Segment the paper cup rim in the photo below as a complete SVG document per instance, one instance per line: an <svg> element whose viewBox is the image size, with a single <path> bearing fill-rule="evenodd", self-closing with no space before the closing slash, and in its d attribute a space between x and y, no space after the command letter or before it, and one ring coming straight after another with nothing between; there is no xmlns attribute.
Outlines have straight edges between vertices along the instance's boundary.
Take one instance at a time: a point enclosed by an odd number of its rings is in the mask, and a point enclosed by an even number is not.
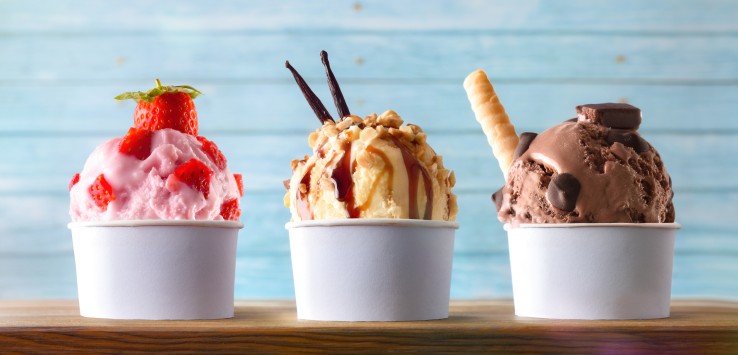
<svg viewBox="0 0 738 355"><path fill-rule="evenodd" d="M99 221L94 221L72 222L67 225L69 229L93 227L179 227L209 227L218 228L241 229L244 227L243 223L236 221L228 221L224 220L220 221L210 220L163 220L148 219L144 220L121 220Z"/></svg>
<svg viewBox="0 0 738 355"><path fill-rule="evenodd" d="M459 223L452 221L430 220L398 219L386 218L352 218L350 219L330 219L312 220L289 222L285 225L286 229L313 227L342 226L382 226L405 227L445 228L459 229Z"/></svg>
<svg viewBox="0 0 738 355"><path fill-rule="evenodd" d="M527 223L516 226L506 223L503 227L506 231L517 228L525 229L544 228L621 228L635 228L658 229L680 229L682 224L676 223L558 223L554 224L554 223L529 224Z"/></svg>

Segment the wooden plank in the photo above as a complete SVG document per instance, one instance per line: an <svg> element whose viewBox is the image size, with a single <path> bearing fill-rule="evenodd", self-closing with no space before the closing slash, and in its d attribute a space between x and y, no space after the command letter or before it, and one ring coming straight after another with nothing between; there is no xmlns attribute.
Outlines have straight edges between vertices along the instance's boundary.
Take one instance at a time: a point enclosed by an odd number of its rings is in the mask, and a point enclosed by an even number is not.
<svg viewBox="0 0 738 355"><path fill-rule="evenodd" d="M640 132L687 132L704 131L738 132L738 101L738 85L724 86L698 85L644 85L640 84L606 85L571 83L513 83L504 81L494 86L519 131L539 131L575 115L575 105L586 103L627 101L643 109L644 117ZM105 133L110 136L123 132L131 125L135 103L112 100L115 95L128 90L143 90L154 85L152 80L103 84L77 85L0 85L0 103L5 121L0 130L0 134L51 134ZM201 129L208 134L229 132L256 133L308 132L318 127L318 123L294 82L277 83L259 82L231 84L200 79L188 82L205 93L196 99ZM429 134L475 132L480 130L461 86L461 76L456 83L415 84L411 83L343 84L342 88L351 110L360 115L392 109L409 121L421 125ZM313 87L326 103L332 105L325 81L313 80ZM689 102L685 106L674 102Z"/></svg>
<svg viewBox="0 0 738 355"><path fill-rule="evenodd" d="M7 155L0 162L0 193L9 194L32 193L62 193L75 173L81 170L88 154L99 144L105 141L105 137L91 136L32 136L5 136L0 142L0 151L12 151L17 153ZM738 182L734 178L736 165L724 163L734 161L733 153L738 149L738 142L734 135L710 134L652 134L644 136L659 150L677 189L736 189ZM307 133L239 135L210 135L202 133L216 142L228 159L230 170L244 174L247 191L283 191L283 180L291 177L290 161L312 153L307 144ZM503 185L501 174L481 131L474 133L429 136L428 140L438 154L442 155L446 166L455 171L457 178L456 191L494 191Z"/></svg>
<svg viewBox="0 0 738 355"><path fill-rule="evenodd" d="M211 4L182 2L171 0L160 1L157 7L143 0L130 0L125 3L83 2L68 0L56 1L44 5L18 0L7 0L0 3L0 32L12 33L25 32L100 32L105 33L125 31L244 31L263 30L289 32L307 29L318 30L353 30L370 31L393 30L421 30L562 31L575 31L642 32L665 31L680 33L737 31L734 15L738 9L735 3L728 0L712 0L699 2L658 0L646 2L631 0L594 4L585 0L556 1L552 3L529 0L510 2L499 0L482 2L470 0L459 1L429 0L422 3L392 2L369 0L352 2L330 1L312 2L294 1L281 1L277 4L257 1L221 1Z"/></svg>
<svg viewBox="0 0 738 355"><path fill-rule="evenodd" d="M13 84L25 82L98 83L116 81L150 80L158 77L169 83L202 79L226 81L251 80L290 82L291 78L282 65L287 58L308 78L323 81L323 69L317 55L322 48L331 53L331 65L343 82L395 82L412 81L420 84L437 81L458 83L472 70L482 68L490 71L496 80L566 81L673 84L736 84L738 77L738 36L697 37L606 35L583 35L447 34L331 34L236 34L202 33L99 36L0 36L0 48L13 55L0 56L0 81Z"/></svg>
<svg viewBox="0 0 738 355"><path fill-rule="evenodd" d="M673 301L671 318L658 320L599 321L546 320L514 317L512 302L505 300L457 301L451 303L449 320L414 322L331 322L297 321L293 302L270 301L237 301L235 318L215 321L114 321L79 317L76 301L7 301L0 303L0 347L9 352L64 352L87 353L112 352L159 352L174 353L185 352L228 353L256 352L261 353L284 352L338 353L415 352L431 353L526 352L584 353L599 352L636 353L738 352L738 305L734 302L693 300Z"/></svg>

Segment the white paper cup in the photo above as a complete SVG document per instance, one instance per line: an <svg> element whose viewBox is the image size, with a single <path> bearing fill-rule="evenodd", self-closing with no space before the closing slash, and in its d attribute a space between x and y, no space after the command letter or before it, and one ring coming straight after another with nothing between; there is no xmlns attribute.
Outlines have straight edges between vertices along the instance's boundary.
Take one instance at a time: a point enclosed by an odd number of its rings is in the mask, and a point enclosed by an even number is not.
<svg viewBox="0 0 738 355"><path fill-rule="evenodd" d="M80 312L83 317L118 319L180 320L185 319L216 319L233 317L235 261L238 230L244 226L240 222L230 221L154 220L83 222L70 223L69 227L72 231L77 277Z"/></svg>
<svg viewBox="0 0 738 355"><path fill-rule="evenodd" d="M458 224L454 222L414 220L382 219L347 219L343 220L320 220L288 223L285 227L289 230L298 319L332 321L403 321L438 319L448 318L448 312L454 237Z"/></svg>
<svg viewBox="0 0 738 355"><path fill-rule="evenodd" d="M670 297L675 234L680 225L673 223L645 223L637 224L615 223L583 224L524 224L519 227L505 226L508 236L514 298L515 314L519 316L564 319L649 319L670 317Z"/></svg>

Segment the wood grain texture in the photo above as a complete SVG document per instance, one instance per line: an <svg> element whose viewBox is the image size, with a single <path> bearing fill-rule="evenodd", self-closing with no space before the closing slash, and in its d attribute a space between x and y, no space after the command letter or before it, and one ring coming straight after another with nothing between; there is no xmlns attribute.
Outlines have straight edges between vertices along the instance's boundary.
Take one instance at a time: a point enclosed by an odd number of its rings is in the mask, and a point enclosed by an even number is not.
<svg viewBox="0 0 738 355"><path fill-rule="evenodd" d="M540 1L431 0L420 2L376 0L303 2L222 1L206 2L163 0L154 8L145 0L120 2L59 0L54 2L0 0L0 151L5 152L0 162L0 298L36 298L75 297L74 266L68 229L66 186L72 174L80 170L88 153L107 138L124 134L130 125L134 104L113 101L112 97L123 91L149 88L156 76L172 84L189 83L206 92L196 100L203 134L216 141L229 159L230 168L245 175L244 229L240 235L236 295L243 298L293 298L288 245L283 224L290 218L282 203L282 182L289 174L289 161L309 153L305 137L318 125L282 63L287 58L298 67L324 101L330 100L317 52L326 49L352 109L359 115L393 109L428 132L430 142L457 174L461 228L457 234L452 296L466 298L511 296L506 239L493 214L489 195L503 182L470 109L460 82L468 72L481 67L489 72L506 107L519 130L538 132L573 115L575 106L586 102L627 101L644 109L643 136L660 150L675 183L678 221L684 225L677 238L673 291L674 295L738 297L738 284L732 281L738 269L738 228L733 221L738 213L738 167L734 153L738 151L738 2L723 0L698 1L676 0L593 2L584 0Z"/></svg>
<svg viewBox="0 0 738 355"><path fill-rule="evenodd" d="M678 84L683 82L734 85L738 79L738 36L686 37L663 36L595 35L436 34L344 34L340 33L314 34L233 34L201 33L165 34L125 34L110 36L0 36L0 47L14 56L0 56L0 79L9 83L34 82L128 82L159 77L166 81L190 81L203 78L227 81L255 80L288 82L290 78L282 64L287 59L309 78L323 80L318 53L323 49L331 53L331 65L343 82L459 82L471 71L480 68L490 71L493 79L508 80L609 82ZM63 55L35 55L39 53L63 53ZM397 58L403 58L399 66Z"/></svg>
<svg viewBox="0 0 738 355"><path fill-rule="evenodd" d="M103 34L125 31L263 31L300 32L307 30L356 30L360 31L411 30L417 31L460 30L537 31L553 32L568 31L599 31L648 33L653 32L695 33L736 32L738 27L734 17L736 4L729 0L701 0L698 6L690 0L654 0L650 1L626 0L594 4L586 0L574 0L547 2L532 0L518 0L513 2L502 0L481 1L471 0L424 0L421 5L415 2L395 2L379 0L305 2L298 0L281 1L277 4L254 0L246 1L230 0L204 5L173 0L160 1L160 6L152 8L146 0L130 0L124 3L109 4L101 1L86 1L82 7L77 0L62 0L44 4L20 0L6 0L0 3L0 14L6 14L0 24L0 31L13 33L22 32L75 32L88 33L92 29Z"/></svg>
<svg viewBox="0 0 738 355"><path fill-rule="evenodd" d="M494 86L518 130L538 132L575 115L575 106L584 103L610 101L626 101L643 108L643 122L640 130L647 136L652 133L698 134L703 133L737 133L738 121L732 113L738 96L738 85L670 85L582 83L546 83L501 81ZM137 80L133 82L116 82L112 84L36 84L0 85L0 103L6 124L0 126L0 136L23 135L97 135L100 139L120 134L130 126L135 103L113 101L114 96L127 90L151 87L153 80ZM228 134L251 135L273 132L302 134L316 129L318 123L295 84L286 82L227 82L205 79L173 81L174 85L186 81L204 92L196 101L203 134ZM445 83L345 83L341 83L350 110L360 115L392 109L409 122L415 122L431 135L481 132L470 108L459 79ZM323 78L311 80L311 86L324 101L329 102L330 96ZM676 104L673 98L688 98L688 104Z"/></svg>
<svg viewBox="0 0 738 355"><path fill-rule="evenodd" d="M4 351L98 353L102 352L231 353L253 352L266 353L299 351L308 353L349 352L371 353L392 351L429 353L472 352L601 353L706 353L717 352L728 353L738 351L738 305L734 302L683 300L672 301L672 316L668 319L633 321L565 321L514 317L511 301L457 301L451 303L449 320L386 323L370 322L358 323L297 321L293 302L241 301L236 303L236 314L234 319L207 321L121 321L81 318L75 301L65 301L3 301L0 305L0 345Z"/></svg>

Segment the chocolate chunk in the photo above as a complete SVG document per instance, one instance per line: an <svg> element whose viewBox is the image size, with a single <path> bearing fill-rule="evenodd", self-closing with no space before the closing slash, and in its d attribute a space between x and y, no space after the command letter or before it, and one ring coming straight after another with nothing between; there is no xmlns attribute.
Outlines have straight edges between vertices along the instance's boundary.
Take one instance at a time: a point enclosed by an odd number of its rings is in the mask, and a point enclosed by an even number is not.
<svg viewBox="0 0 738 355"><path fill-rule="evenodd" d="M496 210L499 212L501 208L503 200L503 188L500 188L500 189L493 193L491 197L496 206Z"/></svg>
<svg viewBox="0 0 738 355"><path fill-rule="evenodd" d="M523 132L520 136L519 142L514 152L514 159L516 159L520 156L527 151L530 145L537 135L536 133L527 132Z"/></svg>
<svg viewBox="0 0 738 355"><path fill-rule="evenodd" d="M567 212L573 211L575 209L576 203L581 187L577 178L570 174L566 173L562 173L554 177L548 186L547 197L552 206Z"/></svg>
<svg viewBox="0 0 738 355"><path fill-rule="evenodd" d="M641 122L641 114L640 109L631 105L622 103L603 103L601 104L590 104L577 106L576 111L580 121L588 121L595 124L599 124L606 127L622 129L630 129L637 130Z"/></svg>
<svg viewBox="0 0 738 355"><path fill-rule="evenodd" d="M628 130L616 129L611 129L606 138L608 143L612 144L618 142L626 146L634 149L638 153L646 152L649 148L648 144L637 132Z"/></svg>
<svg viewBox="0 0 738 355"><path fill-rule="evenodd" d="M285 179L287 180L283 180L283 185L285 188L285 189L289 190L290 188L290 184L291 180L289 179Z"/></svg>

